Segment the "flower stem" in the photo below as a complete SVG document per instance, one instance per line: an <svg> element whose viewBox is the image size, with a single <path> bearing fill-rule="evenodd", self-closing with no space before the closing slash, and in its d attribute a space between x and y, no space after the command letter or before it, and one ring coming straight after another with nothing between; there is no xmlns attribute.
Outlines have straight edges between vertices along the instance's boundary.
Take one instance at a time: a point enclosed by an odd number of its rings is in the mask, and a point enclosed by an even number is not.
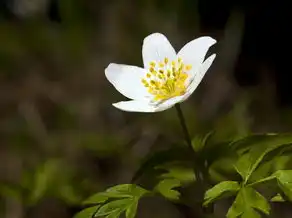
<svg viewBox="0 0 292 218"><path fill-rule="evenodd" d="M193 148L189 132L188 131L184 117L181 109L180 104L175 104L175 106L180 122L180 123L182 127L182 129L184 133L186 141L191 150L195 151L193 149Z"/></svg>

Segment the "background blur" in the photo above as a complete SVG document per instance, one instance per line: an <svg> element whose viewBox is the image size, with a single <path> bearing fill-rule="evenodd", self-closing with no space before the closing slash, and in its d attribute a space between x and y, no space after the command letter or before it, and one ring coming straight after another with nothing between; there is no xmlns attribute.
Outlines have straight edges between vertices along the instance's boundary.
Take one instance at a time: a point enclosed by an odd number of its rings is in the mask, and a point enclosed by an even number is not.
<svg viewBox="0 0 292 218"><path fill-rule="evenodd" d="M215 129L217 140L240 136L253 132L289 132L292 127L291 71L290 67L291 37L291 13L286 1L254 1L250 4L246 1L188 0L159 0L118 0L98 1L92 0L0 0L0 218L69 218L80 209L79 205L80 201L92 194L112 185L129 182L134 172L143 158L152 151L162 149L173 141L181 140L182 134L174 109L154 114L126 113L113 108L110 104L125 98L110 85L104 75L104 68L112 62L136 65L142 65L141 48L144 37L153 32L160 32L166 35L177 50L189 41L203 35L210 35L219 42L209 52L217 52L217 58L197 90L188 101L182 105L192 135L203 134ZM180 217L179 213L163 199L150 199L141 202L138 217ZM284 213L287 205L275 206ZM227 211L223 207L222 214Z"/></svg>

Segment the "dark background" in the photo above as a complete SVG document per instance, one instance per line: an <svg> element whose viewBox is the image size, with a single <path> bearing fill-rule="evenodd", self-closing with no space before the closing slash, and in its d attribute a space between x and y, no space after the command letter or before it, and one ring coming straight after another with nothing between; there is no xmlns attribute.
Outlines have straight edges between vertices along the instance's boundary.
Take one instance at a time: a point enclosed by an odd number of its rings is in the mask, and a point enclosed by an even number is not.
<svg viewBox="0 0 292 218"><path fill-rule="evenodd" d="M180 140L182 136L178 120L173 109L161 113L153 114L125 113L112 107L111 103L124 99L110 84L104 76L104 68L111 62L142 65L141 48L144 37L154 32L160 32L166 35L177 51L187 42L202 35L209 35L218 40L212 51L217 53L217 58L197 90L182 106L192 135L203 134L211 130L217 130L217 141L251 133L272 132L290 132L292 125L292 111L290 59L291 45L291 12L288 1L227 1L205 0L197 1L185 0L177 1L171 0L165 1L143 0L139 1L53 0L0 0L0 177L1 181L0 194L0 216L6 218L38 217L63 218L70 217L80 209L79 204L84 198L111 185L128 182L141 161L149 152L165 148L171 142ZM180 217L176 209L160 198L142 202L138 217ZM284 209L290 205L275 205L275 209L290 217L290 212ZM218 213L218 217L226 212L226 206L222 205Z"/></svg>

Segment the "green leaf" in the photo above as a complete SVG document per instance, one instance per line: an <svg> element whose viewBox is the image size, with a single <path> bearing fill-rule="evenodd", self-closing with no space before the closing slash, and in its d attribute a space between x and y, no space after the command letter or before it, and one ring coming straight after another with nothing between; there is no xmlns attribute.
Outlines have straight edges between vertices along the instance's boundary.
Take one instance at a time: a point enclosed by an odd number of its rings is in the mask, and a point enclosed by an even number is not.
<svg viewBox="0 0 292 218"><path fill-rule="evenodd" d="M108 195L109 197L112 195L118 195L126 197L136 197L140 198L141 197L145 194L149 192L149 191L137 185L133 184L122 184L110 188L106 190L106 194L110 194Z"/></svg>
<svg viewBox="0 0 292 218"><path fill-rule="evenodd" d="M117 211L123 211L130 206L133 200L129 198L124 199L116 200L115 200L108 203L100 207L95 216L98 217L105 216L113 213L117 213Z"/></svg>
<svg viewBox="0 0 292 218"><path fill-rule="evenodd" d="M119 218L121 214L123 211L124 210L120 210L118 209L116 210L110 214L105 217L107 218Z"/></svg>
<svg viewBox="0 0 292 218"><path fill-rule="evenodd" d="M32 204L36 203L39 200L44 196L49 188L52 184L54 178L55 178L59 168L58 163L58 162L54 160L51 160L46 162L36 171L34 179L33 183L34 183L33 187L34 187L29 200Z"/></svg>
<svg viewBox="0 0 292 218"><path fill-rule="evenodd" d="M183 161L190 160L192 159L192 155L187 147L177 147L166 150L157 152L146 157L144 161L140 166L138 170L135 173L132 179L132 182L136 181L145 174L155 171L155 167L161 165L175 161Z"/></svg>
<svg viewBox="0 0 292 218"><path fill-rule="evenodd" d="M96 212L100 206L92 206L94 207L90 207L83 210L75 215L74 218L89 218L93 217L93 216Z"/></svg>
<svg viewBox="0 0 292 218"><path fill-rule="evenodd" d="M159 182L155 188L155 190L159 192L161 194L166 198L172 200L178 200L180 196L180 194L177 190L173 190L173 189L181 186L181 184L179 180L175 179L167 179Z"/></svg>
<svg viewBox="0 0 292 218"><path fill-rule="evenodd" d="M272 175L276 176L278 183L279 186L284 193L288 198L291 202L292 200L292 170L280 170L276 172Z"/></svg>
<svg viewBox="0 0 292 218"><path fill-rule="evenodd" d="M273 197L272 197L270 201L273 202L285 202L285 200L282 196L282 195L278 193L278 194Z"/></svg>
<svg viewBox="0 0 292 218"><path fill-rule="evenodd" d="M258 217L255 212L250 211L254 209L255 209L259 210L268 215L270 212L270 206L266 199L258 192L252 188L250 187L243 187L238 193L238 194L235 200L232 205L229 209L227 215L228 218L235 218L239 216L244 217L248 217L248 215L252 215L252 217Z"/></svg>
<svg viewBox="0 0 292 218"><path fill-rule="evenodd" d="M225 181L216 185L210 189L205 193L204 200L205 201L203 205L206 206L211 203L220 198L222 198L226 196L234 195L240 188L240 184L239 186L238 182L232 181Z"/></svg>
<svg viewBox="0 0 292 218"><path fill-rule="evenodd" d="M138 205L138 199L136 200L134 200L131 205L127 208L126 213L126 218L134 218L136 214Z"/></svg>
<svg viewBox="0 0 292 218"><path fill-rule="evenodd" d="M261 216L258 212L251 208L247 210L242 214L241 218L261 218Z"/></svg>
<svg viewBox="0 0 292 218"><path fill-rule="evenodd" d="M107 196L103 193L97 193L91 196L82 203L85 204L96 204L103 203L108 200L109 197Z"/></svg>
<svg viewBox="0 0 292 218"><path fill-rule="evenodd" d="M195 176L194 170L192 168L185 166L168 165L165 165L156 167L158 169L163 169L168 171L168 172L161 175L162 178L165 179L176 179L182 182L183 183L187 183L195 181L196 177Z"/></svg>
<svg viewBox="0 0 292 218"><path fill-rule="evenodd" d="M213 134L213 132L211 132L207 133L204 137L197 136L192 139L192 146L194 150L194 151L198 152L203 149L204 149L205 146L208 140Z"/></svg>
<svg viewBox="0 0 292 218"><path fill-rule="evenodd" d="M250 140L250 136L244 139L239 140L238 144L236 145L243 143L249 142L249 146L252 146L249 151L242 155L239 159L235 165L235 168L237 171L242 177L245 183L249 180L249 178L252 174L258 167L260 164L264 159L266 155L279 148L285 145L290 145L292 142L292 135L288 134L284 134L286 135L268 135L262 136L257 138L257 140Z"/></svg>

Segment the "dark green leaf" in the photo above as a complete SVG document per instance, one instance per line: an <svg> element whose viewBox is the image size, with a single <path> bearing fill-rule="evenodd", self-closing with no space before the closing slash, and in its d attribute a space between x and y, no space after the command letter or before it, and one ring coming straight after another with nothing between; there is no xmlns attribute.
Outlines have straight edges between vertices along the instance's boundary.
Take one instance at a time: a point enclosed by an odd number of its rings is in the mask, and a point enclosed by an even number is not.
<svg viewBox="0 0 292 218"><path fill-rule="evenodd" d="M205 200L204 205L205 206L211 203L216 200L226 196L234 195L240 188L240 185L237 183L239 182L231 181L225 181L216 185L210 189L205 193L204 200Z"/></svg>
<svg viewBox="0 0 292 218"><path fill-rule="evenodd" d="M117 211L122 211L126 210L126 208L130 206L133 201L131 198L127 198L125 199L115 200L103 205L103 206L100 207L95 216L98 217L105 216L113 213L117 213Z"/></svg>
<svg viewBox="0 0 292 218"><path fill-rule="evenodd" d="M181 186L181 184L179 180L175 179L167 179L159 182L155 189L157 191L161 194L166 198L172 200L178 200L180 196L180 194L177 190L173 190L173 189Z"/></svg>
<svg viewBox="0 0 292 218"><path fill-rule="evenodd" d="M175 161L182 161L191 160L192 158L188 148L186 147L175 147L177 148L173 148L166 150L154 153L147 157L146 157L145 161L141 164L139 168L134 175L132 179L132 182L136 181L143 175L154 171L156 166L163 165L163 164Z"/></svg>
<svg viewBox="0 0 292 218"><path fill-rule="evenodd" d="M182 182L183 183L187 183L195 181L196 177L195 176L194 170L192 168L185 166L186 167L182 166L170 165L171 166L164 165L166 166L159 166L155 168L159 169L163 169L168 171L168 172L161 175L162 178L167 179L176 179Z"/></svg>
<svg viewBox="0 0 292 218"><path fill-rule="evenodd" d="M74 218L91 218L96 212L100 206L92 206L94 207L90 207L83 210L75 215Z"/></svg>
<svg viewBox="0 0 292 218"><path fill-rule="evenodd" d="M192 139L192 146L194 150L194 151L198 152L203 149L204 149L205 146L208 140L213 134L213 132L210 132L203 137L197 136Z"/></svg>
<svg viewBox="0 0 292 218"><path fill-rule="evenodd" d="M138 205L138 199L136 200L134 200L131 205L127 208L126 213L126 218L134 218L136 214Z"/></svg>
<svg viewBox="0 0 292 218"><path fill-rule="evenodd" d="M243 217L247 217L251 214L255 217L257 217L254 212L251 212L251 209L255 209L259 210L268 215L270 211L270 206L266 199L262 195L252 188L250 187L243 187L238 193L238 194L235 200L232 205L229 209L227 215L228 218L234 218L239 216Z"/></svg>

